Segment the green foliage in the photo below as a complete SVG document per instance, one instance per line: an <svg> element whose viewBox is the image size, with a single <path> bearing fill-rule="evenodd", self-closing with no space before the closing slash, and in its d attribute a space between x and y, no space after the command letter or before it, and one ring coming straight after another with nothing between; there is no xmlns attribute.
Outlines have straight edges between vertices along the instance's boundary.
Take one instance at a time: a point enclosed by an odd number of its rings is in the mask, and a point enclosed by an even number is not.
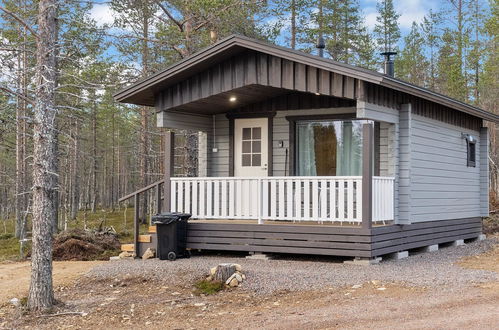
<svg viewBox="0 0 499 330"><path fill-rule="evenodd" d="M377 20L377 24L375 25L374 32L377 37L378 44L382 52L397 51L398 47L397 44L400 38L400 31L397 20L401 16L394 10L393 0L379 0L376 7L378 12Z"/></svg>
<svg viewBox="0 0 499 330"><path fill-rule="evenodd" d="M418 85L423 86L426 82L429 64L423 52L424 40L422 36L418 25L414 21L410 33L404 38L405 46L396 62L396 76L409 82Z"/></svg>
<svg viewBox="0 0 499 330"><path fill-rule="evenodd" d="M201 294L210 295L215 294L224 289L224 284L218 281L209 281L205 279L196 282L194 286L196 288L195 293L199 295Z"/></svg>

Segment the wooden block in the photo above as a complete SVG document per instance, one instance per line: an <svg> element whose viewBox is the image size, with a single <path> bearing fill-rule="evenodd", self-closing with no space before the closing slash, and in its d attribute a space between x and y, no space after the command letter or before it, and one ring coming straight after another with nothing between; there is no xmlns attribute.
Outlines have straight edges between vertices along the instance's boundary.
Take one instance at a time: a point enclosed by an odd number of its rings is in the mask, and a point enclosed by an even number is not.
<svg viewBox="0 0 499 330"><path fill-rule="evenodd" d="M156 226L149 226L148 232L151 233L156 233Z"/></svg>
<svg viewBox="0 0 499 330"><path fill-rule="evenodd" d="M121 247L121 251L132 252L134 252L134 244L122 244Z"/></svg>
<svg viewBox="0 0 499 330"><path fill-rule="evenodd" d="M151 239L151 235L139 235L138 240L138 242L143 243L150 243L152 238Z"/></svg>

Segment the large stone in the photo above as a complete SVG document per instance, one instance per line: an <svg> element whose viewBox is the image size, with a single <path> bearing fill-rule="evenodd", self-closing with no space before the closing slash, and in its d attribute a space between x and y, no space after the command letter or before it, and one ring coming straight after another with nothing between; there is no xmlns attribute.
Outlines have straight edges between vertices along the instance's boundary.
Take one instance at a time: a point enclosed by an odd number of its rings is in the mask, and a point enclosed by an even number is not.
<svg viewBox="0 0 499 330"><path fill-rule="evenodd" d="M149 259L154 258L156 253L155 249L151 248L148 248L144 253L142 257L142 259Z"/></svg>
<svg viewBox="0 0 499 330"><path fill-rule="evenodd" d="M243 271L242 270L242 268L240 264L234 264L235 270L239 272Z"/></svg>
<svg viewBox="0 0 499 330"><path fill-rule="evenodd" d="M233 278L232 279L229 284L230 287L236 287L240 284L239 283L235 277Z"/></svg>
<svg viewBox="0 0 499 330"><path fill-rule="evenodd" d="M238 273L235 273L234 275L235 279L239 282L242 282L243 280L242 276Z"/></svg>
<svg viewBox="0 0 499 330"><path fill-rule="evenodd" d="M215 275L217 268L218 267L212 267L210 270L210 275L213 276Z"/></svg>
<svg viewBox="0 0 499 330"><path fill-rule="evenodd" d="M225 284L230 285L230 282L235 278L236 274L235 273L233 274L226 280Z"/></svg>
<svg viewBox="0 0 499 330"><path fill-rule="evenodd" d="M124 251L120 253L119 256L122 259L127 259L134 258L135 254L131 252L125 251Z"/></svg>
<svg viewBox="0 0 499 330"><path fill-rule="evenodd" d="M452 242L452 246L457 247L457 246L461 246L465 245L464 240L462 239L458 240L456 240Z"/></svg>

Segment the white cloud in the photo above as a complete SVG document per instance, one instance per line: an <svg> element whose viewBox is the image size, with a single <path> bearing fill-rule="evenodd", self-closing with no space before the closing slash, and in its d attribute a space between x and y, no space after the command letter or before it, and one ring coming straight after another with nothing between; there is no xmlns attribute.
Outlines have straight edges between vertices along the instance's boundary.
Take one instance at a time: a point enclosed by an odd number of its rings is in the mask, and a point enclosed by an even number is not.
<svg viewBox="0 0 499 330"><path fill-rule="evenodd" d="M91 18L95 20L98 26L101 26L105 24L112 24L114 20L113 13L112 9L110 8L109 4L105 3L101 4L95 3L90 11L90 14Z"/></svg>
<svg viewBox="0 0 499 330"><path fill-rule="evenodd" d="M438 9L438 1L424 0L395 0L394 2L395 10L401 15L398 20L399 25L401 30L408 30L411 28L413 21L420 23L431 8L434 10ZM376 18L378 14L376 8L376 1L368 0L364 0L365 25L372 31L376 23Z"/></svg>

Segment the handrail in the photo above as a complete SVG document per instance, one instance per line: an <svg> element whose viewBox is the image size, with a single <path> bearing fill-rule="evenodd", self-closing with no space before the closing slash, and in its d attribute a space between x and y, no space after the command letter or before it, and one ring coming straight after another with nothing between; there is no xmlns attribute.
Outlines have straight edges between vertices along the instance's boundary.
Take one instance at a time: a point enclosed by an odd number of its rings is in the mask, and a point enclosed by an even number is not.
<svg viewBox="0 0 499 330"><path fill-rule="evenodd" d="M134 192L122 197L118 200L118 202L122 202L128 199L133 197L138 194L142 193L156 187L158 185L164 183L164 180L160 180L156 182L149 185Z"/></svg>

